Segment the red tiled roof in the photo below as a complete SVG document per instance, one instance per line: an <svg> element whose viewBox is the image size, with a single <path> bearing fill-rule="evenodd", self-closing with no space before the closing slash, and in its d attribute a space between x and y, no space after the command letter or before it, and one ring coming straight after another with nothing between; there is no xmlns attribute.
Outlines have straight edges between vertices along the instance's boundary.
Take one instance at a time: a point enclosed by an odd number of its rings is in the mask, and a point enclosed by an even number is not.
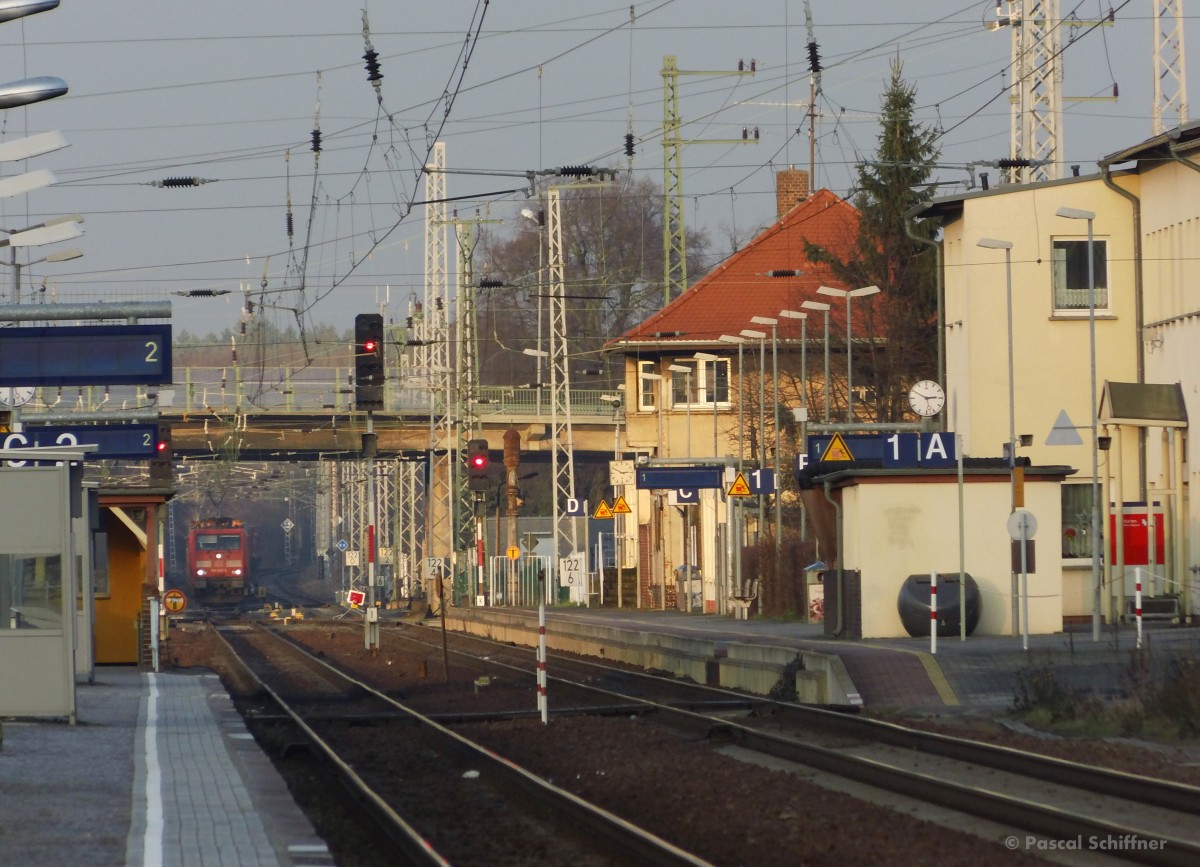
<svg viewBox="0 0 1200 867"><path fill-rule="evenodd" d="M607 344L608 348L617 349L623 344L674 342L686 344L716 342L721 334L737 334L742 328L760 328L750 322L751 316L777 317L781 309L801 310L801 302L809 299L834 304L830 316L835 318L840 306L837 299L816 294L817 287L824 285L845 289L826 266L810 263L803 252L805 240L834 252L840 258L848 258L853 250L858 229L859 212L849 203L827 190L819 190L691 286L688 290L656 314ZM800 320L780 319L776 330L780 339L800 339ZM803 271L799 276L782 278L762 276L778 269Z"/></svg>

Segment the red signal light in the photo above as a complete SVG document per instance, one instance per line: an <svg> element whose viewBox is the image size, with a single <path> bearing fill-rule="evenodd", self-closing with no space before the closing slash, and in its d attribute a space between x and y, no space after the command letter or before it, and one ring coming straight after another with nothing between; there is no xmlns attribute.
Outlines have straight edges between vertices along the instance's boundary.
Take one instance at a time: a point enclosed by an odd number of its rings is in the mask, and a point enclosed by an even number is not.
<svg viewBox="0 0 1200 867"><path fill-rule="evenodd" d="M482 468L486 466L487 462L487 458L483 455L474 455L471 459L472 466L478 468Z"/></svg>
<svg viewBox="0 0 1200 867"><path fill-rule="evenodd" d="M166 452L168 448L168 443L165 441L159 440L156 445L156 450L160 453Z"/></svg>
<svg viewBox="0 0 1200 867"><path fill-rule="evenodd" d="M373 353L376 351L377 345L375 341L371 340L364 341L363 348L364 352L369 353Z"/></svg>

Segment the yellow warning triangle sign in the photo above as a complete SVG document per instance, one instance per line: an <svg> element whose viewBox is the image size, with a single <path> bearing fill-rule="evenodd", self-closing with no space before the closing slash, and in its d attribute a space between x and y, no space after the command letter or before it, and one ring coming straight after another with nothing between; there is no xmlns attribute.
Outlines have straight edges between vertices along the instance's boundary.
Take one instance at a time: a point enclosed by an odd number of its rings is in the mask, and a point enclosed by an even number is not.
<svg viewBox="0 0 1200 867"><path fill-rule="evenodd" d="M602 499L595 511L593 517L596 519L609 519L613 518L613 511L608 504L607 501Z"/></svg>
<svg viewBox="0 0 1200 867"><path fill-rule="evenodd" d="M618 496L615 501L611 511L615 514L631 514L632 511L623 496Z"/></svg>
<svg viewBox="0 0 1200 867"><path fill-rule="evenodd" d="M744 474L739 472L727 491L727 496L736 497L748 497L752 495L751 491Z"/></svg>
<svg viewBox="0 0 1200 867"><path fill-rule="evenodd" d="M826 448L821 458L822 462L840 462L853 461L854 458L841 433L835 433Z"/></svg>

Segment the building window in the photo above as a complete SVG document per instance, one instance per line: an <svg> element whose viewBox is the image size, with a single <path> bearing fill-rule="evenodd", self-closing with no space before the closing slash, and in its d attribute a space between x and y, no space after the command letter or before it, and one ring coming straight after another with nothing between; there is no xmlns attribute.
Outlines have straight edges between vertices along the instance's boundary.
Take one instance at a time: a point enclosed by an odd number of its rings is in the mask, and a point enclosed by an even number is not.
<svg viewBox="0 0 1200 867"><path fill-rule="evenodd" d="M1092 555L1091 533L1092 523L1092 484L1062 484L1061 489L1062 519L1063 536L1062 541L1062 558L1067 559L1090 559Z"/></svg>
<svg viewBox="0 0 1200 867"><path fill-rule="evenodd" d="M1052 251L1052 264L1055 312L1087 312L1090 308L1090 292L1088 268L1088 242L1084 240L1054 240ZM1095 304L1097 310L1108 311L1109 304L1107 282L1107 259L1106 242L1102 240L1093 240L1093 265L1095 285Z"/></svg>
<svg viewBox="0 0 1200 867"><path fill-rule="evenodd" d="M638 379L639 409L645 411L653 411L657 406L657 398L660 380L643 378L641 374L656 374L654 361L640 361L638 365Z"/></svg>
<svg viewBox="0 0 1200 867"><path fill-rule="evenodd" d="M673 360L674 365L688 367L692 372L690 376L682 371L672 371L672 405L676 407L711 408L714 402L720 405L729 405L729 359L718 359L714 361L701 361L691 358Z"/></svg>

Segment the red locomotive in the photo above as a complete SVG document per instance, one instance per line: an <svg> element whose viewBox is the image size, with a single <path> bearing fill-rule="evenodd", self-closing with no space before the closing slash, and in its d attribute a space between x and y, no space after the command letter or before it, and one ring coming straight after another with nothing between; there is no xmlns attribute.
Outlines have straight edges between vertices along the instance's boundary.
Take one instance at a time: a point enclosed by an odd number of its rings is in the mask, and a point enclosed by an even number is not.
<svg viewBox="0 0 1200 867"><path fill-rule="evenodd" d="M192 525L188 535L187 558L188 569L187 578L193 598L212 600L233 600L246 595L250 591L252 580L252 533L241 520L223 517L196 520Z"/></svg>

